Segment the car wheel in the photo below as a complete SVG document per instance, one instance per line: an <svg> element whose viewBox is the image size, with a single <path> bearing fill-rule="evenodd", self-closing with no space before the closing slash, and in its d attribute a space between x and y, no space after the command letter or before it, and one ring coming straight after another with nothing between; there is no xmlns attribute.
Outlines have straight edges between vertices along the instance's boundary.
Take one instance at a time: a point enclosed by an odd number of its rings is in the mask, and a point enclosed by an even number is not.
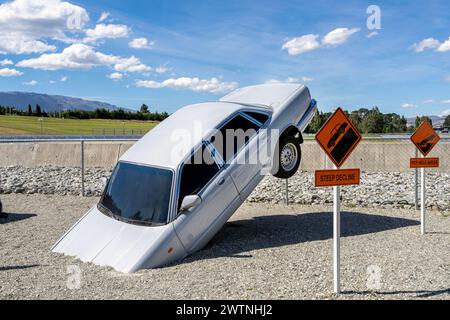
<svg viewBox="0 0 450 320"><path fill-rule="evenodd" d="M301 159L301 148L298 139L292 136L288 136L280 138L279 151L279 159L278 170L276 174L274 174L275 177L283 179L287 179L293 176L297 171L300 165Z"/></svg>

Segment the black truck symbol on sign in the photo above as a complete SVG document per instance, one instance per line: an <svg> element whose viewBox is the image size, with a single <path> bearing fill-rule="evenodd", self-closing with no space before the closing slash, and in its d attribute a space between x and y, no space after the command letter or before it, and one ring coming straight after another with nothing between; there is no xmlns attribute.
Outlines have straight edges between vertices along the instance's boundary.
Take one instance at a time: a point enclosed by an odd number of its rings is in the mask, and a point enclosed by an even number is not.
<svg viewBox="0 0 450 320"><path fill-rule="evenodd" d="M344 123L336 125L332 132L333 135L329 142L328 141L327 147L330 149L336 145L336 142L343 133L345 133L345 129L346 129L348 125L347 123Z"/></svg>
<svg viewBox="0 0 450 320"><path fill-rule="evenodd" d="M433 146L434 144L432 143L436 137L436 135L434 134L432 134L428 136L419 143L419 146L423 153L427 153Z"/></svg>

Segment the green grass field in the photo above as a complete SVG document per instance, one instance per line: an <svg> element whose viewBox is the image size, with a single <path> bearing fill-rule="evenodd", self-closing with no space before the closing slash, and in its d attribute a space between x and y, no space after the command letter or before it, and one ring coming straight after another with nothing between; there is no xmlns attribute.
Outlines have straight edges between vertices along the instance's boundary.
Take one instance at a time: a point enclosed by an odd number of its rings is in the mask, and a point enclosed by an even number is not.
<svg viewBox="0 0 450 320"><path fill-rule="evenodd" d="M50 118L43 118L42 125L38 117L14 116L0 116L0 135L63 135L101 135L105 134L109 135L136 134L144 134L157 125L157 122L143 121L102 120L95 119L85 120Z"/></svg>

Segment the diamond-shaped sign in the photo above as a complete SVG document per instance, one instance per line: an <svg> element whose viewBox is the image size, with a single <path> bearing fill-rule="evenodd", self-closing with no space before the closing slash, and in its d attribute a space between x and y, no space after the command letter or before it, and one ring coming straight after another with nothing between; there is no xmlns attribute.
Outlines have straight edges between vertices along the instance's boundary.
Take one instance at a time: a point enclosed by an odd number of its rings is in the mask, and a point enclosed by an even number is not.
<svg viewBox="0 0 450 320"><path fill-rule="evenodd" d="M411 137L412 141L423 155L425 158L429 154L434 147L439 141L440 137L437 132L433 129L432 125L427 121L422 122L422 123Z"/></svg>
<svg viewBox="0 0 450 320"><path fill-rule="evenodd" d="M362 137L357 128L353 124L342 109L338 108L332 116L328 120L319 131L315 137L318 143L338 168L342 166L345 161L360 142Z"/></svg>

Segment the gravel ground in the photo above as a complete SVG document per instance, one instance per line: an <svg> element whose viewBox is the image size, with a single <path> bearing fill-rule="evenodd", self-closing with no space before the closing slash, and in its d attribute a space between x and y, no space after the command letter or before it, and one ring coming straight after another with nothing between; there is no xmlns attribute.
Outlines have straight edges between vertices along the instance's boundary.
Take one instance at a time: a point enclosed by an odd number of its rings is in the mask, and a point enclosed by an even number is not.
<svg viewBox="0 0 450 320"><path fill-rule="evenodd" d="M378 173L362 172L361 185L342 188L343 203L349 207L392 208L410 209L414 207L414 171L406 172L384 172ZM0 188L3 193L30 194L80 195L81 191L81 170L77 168L53 167L24 168L16 166L5 168L0 168ZM299 172L289 180L289 202L294 204L315 205L329 205L332 201L332 188L315 188L313 173L307 172ZM450 214L450 174L438 172L434 170L427 170L427 207L431 210L435 210ZM255 190L248 200L249 202L262 203L280 204L285 202L285 181L268 176ZM99 168L87 168L85 174L85 188L87 196L99 196L104 188L100 178L111 175L111 170Z"/></svg>
<svg viewBox="0 0 450 320"><path fill-rule="evenodd" d="M450 218L436 211L427 214L428 235L421 236L417 212L410 210L388 210L364 208L349 208L342 214L342 296L332 295L332 220L329 206L320 206L260 204L246 203L206 248L181 262L167 267L127 275L118 273L109 268L85 264L73 258L51 253L49 247L98 199L94 197L84 198L73 196L34 195L1 195L6 211L12 213L9 220L0 224L0 299L192 299L423 299L450 299ZM70 290L67 285L68 278L67 269L71 264L81 268L81 289ZM368 270L380 269L380 289L368 289Z"/></svg>

